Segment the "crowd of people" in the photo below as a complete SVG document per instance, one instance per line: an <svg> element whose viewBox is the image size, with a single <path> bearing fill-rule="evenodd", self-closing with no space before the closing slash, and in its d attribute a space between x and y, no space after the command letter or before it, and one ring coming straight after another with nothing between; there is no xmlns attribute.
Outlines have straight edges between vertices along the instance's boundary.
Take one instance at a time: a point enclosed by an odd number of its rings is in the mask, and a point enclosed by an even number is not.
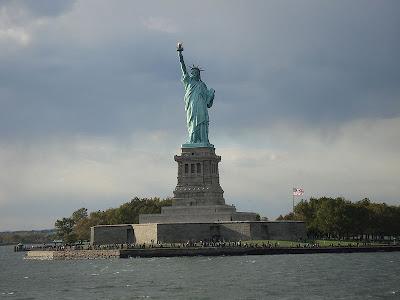
<svg viewBox="0 0 400 300"><path fill-rule="evenodd" d="M190 241L178 243L166 243L151 241L150 243L110 244L99 245L91 244L87 242L83 243L70 245L66 244L51 244L35 245L28 247L20 244L14 247L14 251L28 251L32 250L53 251L84 250L115 250L134 249L169 248L202 248L206 247L211 248L225 248L223 247L232 248L307 248L336 247L360 247L371 246L371 243L366 241L362 242L346 243L333 243L320 245L320 242L285 242L281 244L277 241L264 241L256 243L239 241Z"/></svg>

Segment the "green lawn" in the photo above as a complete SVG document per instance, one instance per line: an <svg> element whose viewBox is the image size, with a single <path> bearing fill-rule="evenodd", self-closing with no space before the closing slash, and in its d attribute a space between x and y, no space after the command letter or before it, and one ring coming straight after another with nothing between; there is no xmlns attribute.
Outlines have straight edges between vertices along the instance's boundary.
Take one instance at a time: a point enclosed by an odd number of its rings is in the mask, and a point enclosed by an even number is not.
<svg viewBox="0 0 400 300"><path fill-rule="evenodd" d="M342 241L334 240L317 240L314 242L318 242L320 245L321 246L330 246L332 243L334 246L343 245L341 246L346 245L346 246L350 244L354 245L357 244L357 241L346 241L340 240ZM383 243L375 242L369 242L368 245L382 245ZM359 242L360 247L362 245L364 244L361 242ZM386 243L384 243L384 244L388 244Z"/></svg>
<svg viewBox="0 0 400 300"><path fill-rule="evenodd" d="M258 245L267 244L268 242L274 246L276 242L279 248L280 247L296 247L299 243L301 247L307 244L312 244L319 243L320 247L330 247L332 244L334 247L341 246L347 246L352 245L354 246L358 243L354 241L332 240L316 240L304 242L291 241L279 240L251 240L247 241L243 241L242 244L245 243L252 245ZM382 245L382 243L372 242L367 245ZM360 241L359 244L361 246L363 245Z"/></svg>
<svg viewBox="0 0 400 300"><path fill-rule="evenodd" d="M306 244L307 243L301 243L294 241L276 240L250 240L248 241L242 241L242 244L245 243L252 245L257 245L261 246L263 243L266 244L269 242L270 244L275 245L276 242L279 248L280 247L294 247L299 244L302 246Z"/></svg>

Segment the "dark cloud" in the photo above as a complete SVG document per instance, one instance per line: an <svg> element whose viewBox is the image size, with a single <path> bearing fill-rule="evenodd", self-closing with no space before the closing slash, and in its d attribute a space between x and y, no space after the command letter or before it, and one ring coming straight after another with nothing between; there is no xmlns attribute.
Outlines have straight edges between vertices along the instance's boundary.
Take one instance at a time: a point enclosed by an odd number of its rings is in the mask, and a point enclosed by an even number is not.
<svg viewBox="0 0 400 300"><path fill-rule="evenodd" d="M71 9L76 0L23 0L22 3L28 7L31 12L36 15L43 16L58 16L62 14Z"/></svg>
<svg viewBox="0 0 400 300"><path fill-rule="evenodd" d="M364 153L369 146L351 148L367 161L381 161L378 152L391 152L390 141L398 139L395 133L381 141L376 137L396 125L400 112L400 25L398 1L212 1L118 1L85 0L81 1L28 0L24 1L0 1L0 152L5 145L24 144L3 151L13 158L8 168L18 164L21 175L32 168L29 164L50 149L55 157L46 172L58 173L50 167L61 160L73 164L81 152L68 155L59 149L54 150L52 145L64 142L63 149L75 144L74 136L90 139L103 138L112 140L120 147L138 133L142 134L126 153L117 154L129 160L132 151L143 144L143 152L154 152L154 141L143 139L151 133L174 152L186 134L184 107L179 65L175 46L177 41L184 41L186 64L198 64L204 68L203 80L217 92L214 105L210 112L211 140L215 145L237 144L239 152L248 152L244 145L271 149L287 159L289 174L278 165L273 174L282 173L279 182L271 179L269 195L276 214L282 213L282 205L278 203L288 178L298 182L304 180L292 175L305 155L314 156L303 169L316 162L316 170L307 180L310 185L322 178L318 194L328 190L332 178L318 173L326 145L341 137L347 125L358 135L366 132L365 141L371 140L368 130L358 128L357 121L368 119L376 128L374 139L383 147L373 153ZM227 193L234 201L249 194L247 189L237 184L242 175L228 177L237 166L228 162ZM389 165L396 165L395 159L390 156L381 166L362 169L359 178L370 171L391 182L385 175ZM304 132L305 138L298 159L285 155L295 139ZM388 190L377 188L377 198L381 195L393 200L398 191L391 184ZM257 189L266 183L259 181L250 197L261 203L265 193ZM75 191L76 203L84 200L80 188L72 183L70 189ZM268 210L264 204L241 202L242 208L263 207ZM340 164L341 158L331 152L332 168ZM262 180L269 165L264 170L254 173L254 180ZM99 143L87 154L92 158L103 145ZM19 190L25 190L17 173L11 181L22 184ZM38 152L24 159L22 154L32 149ZM336 147L343 157L347 153L339 142ZM15 185L8 184L7 195L11 195ZM42 196L33 189L29 199ZM167 165L157 176L166 173L173 165ZM308 148L308 142L319 145L317 149ZM142 181L140 190L145 194L147 189ZM346 144L355 138L348 136L342 144ZM88 197L97 198L97 193L88 192ZM51 177L43 186L52 187ZM90 176L98 174L97 169L91 169ZM350 157L347 161L365 164ZM162 187L167 191L173 180ZM9 181L0 178L0 186ZM348 187L340 181L345 193ZM125 161L114 168L126 166ZM396 178L394 170L388 176ZM365 187L355 182L361 191ZM340 169L335 176L341 179ZM130 184L120 189L131 189ZM358 195L355 190L348 195ZM0 156L4 162L11 161Z"/></svg>
<svg viewBox="0 0 400 300"><path fill-rule="evenodd" d="M52 35L38 35L39 40L14 56L1 58L0 85L2 91L1 134L56 134L60 132L84 132L96 134L123 134L132 131L132 122L148 128L161 128L167 122L173 131L182 124L180 73L174 47L176 40L184 40L186 48L184 53L188 63L201 64L206 70L202 76L207 84L217 90L214 114L219 127L268 126L278 120L297 120L314 126L333 124L363 117L381 118L398 116L400 111L399 97L400 43L398 39L400 27L396 12L400 6L394 2L346 2L325 3L306 1L302 3L276 2L231 5L228 10L226 5L204 2L208 18L203 18L188 4L182 7L174 4L157 7L144 5L132 13L132 27L137 29L131 37L128 32L105 37L101 44L85 47L73 41L75 37L58 31L57 39ZM72 7L72 1L20 1L35 15L59 15ZM139 30L142 21L151 16L162 18L176 22L177 32L167 33L143 27Z"/></svg>
<svg viewBox="0 0 400 300"><path fill-rule="evenodd" d="M32 17L56 17L63 14L67 11L71 9L76 0L0 0L0 8L7 8L11 10L11 12L15 12L15 10L25 10Z"/></svg>

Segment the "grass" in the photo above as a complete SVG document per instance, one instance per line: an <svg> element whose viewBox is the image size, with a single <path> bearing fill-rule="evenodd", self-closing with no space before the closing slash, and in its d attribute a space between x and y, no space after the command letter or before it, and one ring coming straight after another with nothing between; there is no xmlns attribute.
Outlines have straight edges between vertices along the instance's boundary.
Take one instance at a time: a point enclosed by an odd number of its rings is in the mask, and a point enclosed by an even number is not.
<svg viewBox="0 0 400 300"><path fill-rule="evenodd" d="M317 240L314 242L318 242L322 247L330 246L332 243L334 246L338 246L339 244L342 246L354 245L357 244L357 241L353 241L333 240ZM368 245L372 245L374 246L387 244L388 243L376 242L369 242ZM363 242L358 241L359 245L363 245Z"/></svg>
<svg viewBox="0 0 400 300"><path fill-rule="evenodd" d="M280 247L294 247L299 244L302 246L306 244L306 243L299 242L295 241L275 240L251 240L247 241L242 241L242 245L244 243L246 243L250 245L257 245L261 246L264 242L264 244L268 244L268 242L273 245L277 244L279 248Z"/></svg>
<svg viewBox="0 0 400 300"><path fill-rule="evenodd" d="M357 241L353 241L333 240L312 240L304 242L293 241L279 240L250 240L248 241L242 241L242 244L246 243L250 245L257 245L261 246L263 243L265 244L269 243L273 245L277 244L279 248L280 247L295 247L299 244L301 245L299 246L304 246L308 244L314 244L318 243L321 247L329 247L348 246L353 245L354 247L357 243ZM378 245L382 245L382 243L375 242L371 242L367 244L375 246ZM358 243L361 247L364 244L361 242Z"/></svg>

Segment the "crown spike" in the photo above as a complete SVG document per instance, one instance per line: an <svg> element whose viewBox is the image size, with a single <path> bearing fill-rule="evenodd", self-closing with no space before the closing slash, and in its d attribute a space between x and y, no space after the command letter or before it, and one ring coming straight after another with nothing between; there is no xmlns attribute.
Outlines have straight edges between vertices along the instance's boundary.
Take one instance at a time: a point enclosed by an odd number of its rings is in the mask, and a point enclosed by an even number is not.
<svg viewBox="0 0 400 300"><path fill-rule="evenodd" d="M204 70L200 68L200 67L193 64L191 67L191 69L196 69L200 71L200 72L203 71L204 71Z"/></svg>

